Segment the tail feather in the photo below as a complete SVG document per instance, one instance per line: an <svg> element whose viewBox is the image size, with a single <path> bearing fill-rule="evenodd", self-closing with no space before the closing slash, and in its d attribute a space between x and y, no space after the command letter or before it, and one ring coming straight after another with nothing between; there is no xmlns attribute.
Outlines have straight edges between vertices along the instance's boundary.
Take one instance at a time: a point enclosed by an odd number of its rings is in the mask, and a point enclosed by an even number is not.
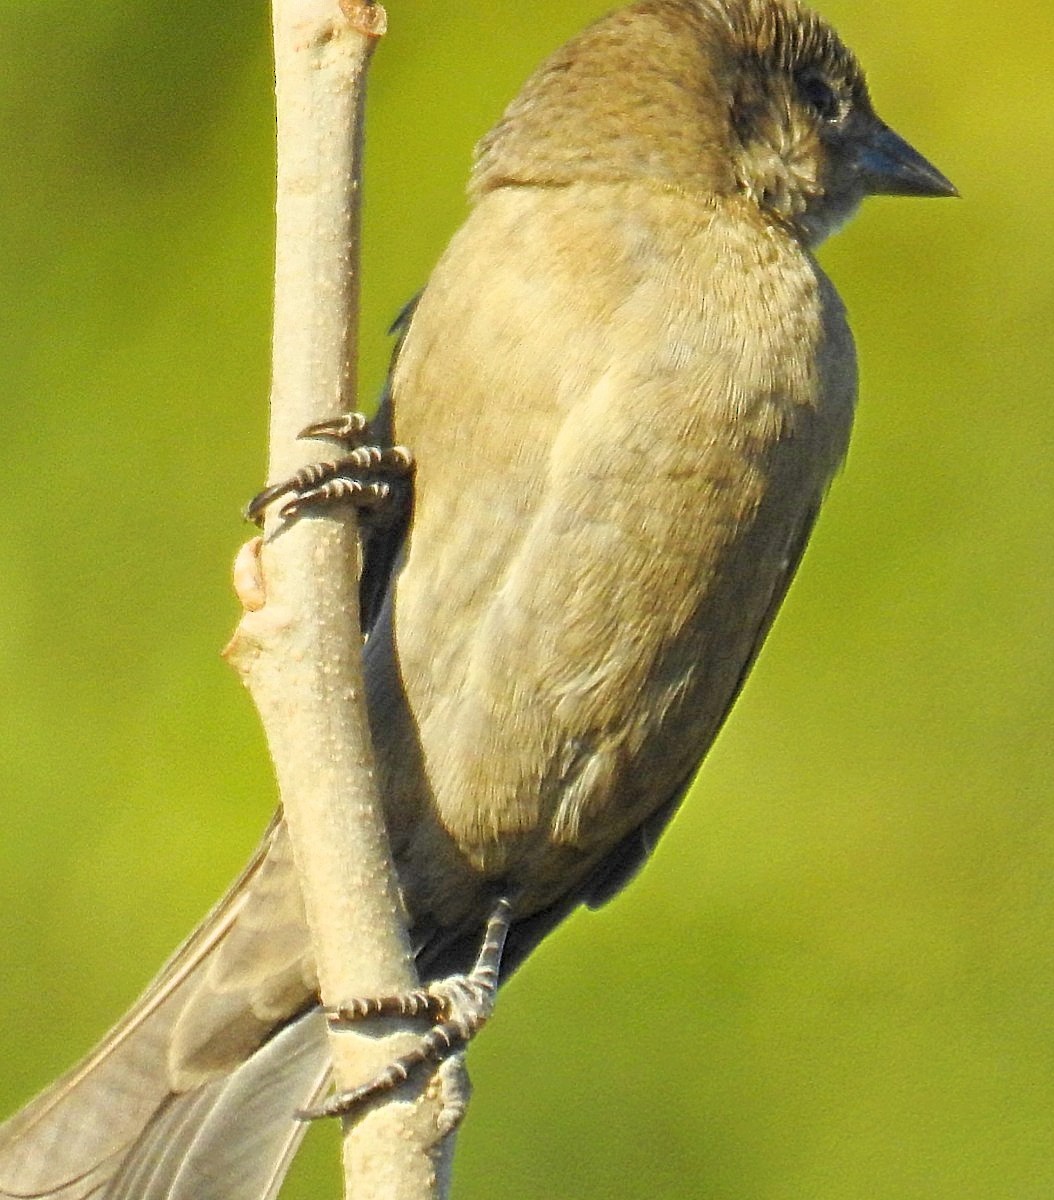
<svg viewBox="0 0 1054 1200"><path fill-rule="evenodd" d="M156 1005L136 1010L133 1019L118 1028L97 1052L0 1127L0 1197L54 1196L63 1200L81 1200L105 1194L105 1181L118 1169L125 1154L168 1096L170 1089L167 1072L168 1046L173 1025L181 1010L185 981L172 990Z"/></svg>
<svg viewBox="0 0 1054 1200"><path fill-rule="evenodd" d="M312 1105L328 1084L330 1064L323 1017L317 1009L304 1015L277 1035L228 1076L193 1092L171 1098L140 1137L103 1194L107 1200L268 1200L276 1195L289 1163L307 1129L295 1116L295 1109Z"/></svg>
<svg viewBox="0 0 1054 1200"><path fill-rule="evenodd" d="M300 900L283 826L276 820L243 875L169 961L131 1011L88 1058L0 1126L0 1200L205 1200L219 1196L261 1200L273 1195L304 1130L294 1116L296 1107L310 1105L327 1083L329 1064L323 1017L310 1008L310 989L288 986L289 960L296 958ZM189 1070L179 1056L184 1041L209 1043L210 1020L258 1029L261 1044L246 1046L240 1057ZM269 1012L274 993L289 1001L285 1017L273 1010L274 1035L256 1012L262 997ZM258 963L261 983L256 993L244 983L246 963ZM212 1010L202 997L213 993ZM227 1012L235 995L243 999Z"/></svg>

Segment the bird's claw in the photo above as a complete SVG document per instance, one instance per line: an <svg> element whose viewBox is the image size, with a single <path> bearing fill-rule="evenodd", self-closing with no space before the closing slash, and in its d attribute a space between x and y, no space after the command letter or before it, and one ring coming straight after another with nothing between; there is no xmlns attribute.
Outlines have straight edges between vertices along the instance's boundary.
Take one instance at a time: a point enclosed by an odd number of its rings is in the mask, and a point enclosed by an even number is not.
<svg viewBox="0 0 1054 1200"><path fill-rule="evenodd" d="M327 438L341 442L350 447L361 445L363 436L368 428L368 418L361 412L353 411L310 424L300 431L298 438Z"/></svg>
<svg viewBox="0 0 1054 1200"><path fill-rule="evenodd" d="M300 1120L311 1120L355 1113L367 1102L394 1089L424 1064L438 1064L464 1048L489 1019L494 1009L503 950L512 919L512 904L504 897L497 904L490 918L481 950L470 972L447 977L420 989L382 997L356 999L326 1012L331 1025L340 1027L371 1017L427 1017L434 1023L409 1052L394 1060L377 1076L356 1088L338 1092L317 1106L299 1113Z"/></svg>
<svg viewBox="0 0 1054 1200"><path fill-rule="evenodd" d="M374 517L400 510L407 501L414 464L410 451L403 446L381 446L362 442L368 431L368 420L360 413L354 412L310 424L298 436L327 438L340 442L348 452L339 458L307 465L288 478L265 488L250 501L245 510L246 518L260 525L267 506L287 496L281 510L283 516L292 517L307 509L343 502L352 502L361 515Z"/></svg>

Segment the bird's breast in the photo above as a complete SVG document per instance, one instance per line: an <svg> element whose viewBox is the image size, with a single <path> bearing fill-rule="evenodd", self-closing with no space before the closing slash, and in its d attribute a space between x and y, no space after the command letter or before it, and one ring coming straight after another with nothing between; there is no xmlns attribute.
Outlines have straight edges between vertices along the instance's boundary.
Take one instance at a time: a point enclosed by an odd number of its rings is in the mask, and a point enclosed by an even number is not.
<svg viewBox="0 0 1054 1200"><path fill-rule="evenodd" d="M642 185L593 185L575 188L500 190L483 199L452 243L419 303L393 376L394 430L418 460L416 512L386 637L375 640L369 672L386 709L378 724L378 752L402 852L431 891L456 907L458 870L531 877L545 902L547 855L592 857L666 800L706 750L740 680L798 537L844 451L856 384L851 345L837 298L808 256L785 238L715 203Z"/></svg>

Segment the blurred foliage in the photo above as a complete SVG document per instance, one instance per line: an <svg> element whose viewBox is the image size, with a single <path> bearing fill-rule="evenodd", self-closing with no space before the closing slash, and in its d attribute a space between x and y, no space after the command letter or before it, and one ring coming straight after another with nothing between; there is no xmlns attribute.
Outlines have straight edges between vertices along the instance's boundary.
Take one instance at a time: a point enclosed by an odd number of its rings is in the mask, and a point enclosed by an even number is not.
<svg viewBox="0 0 1054 1200"><path fill-rule="evenodd" d="M962 202L874 201L823 253L852 313L862 361L862 402L853 449L783 615L691 799L641 879L601 914L575 916L514 981L471 1059L477 1095L458 1150L458 1197L698 1197L710 1200L1048 1199L1052 1194L1054 819L1050 802L1052 661L1051 323L1054 301L1052 12L1047 4L830 0L823 8L867 64L878 109L960 185ZM0 368L6 521L0 548L1 1029L0 1109L12 1108L88 1048L240 866L274 803L268 761L249 703L217 656L237 613L225 579L243 530L238 509L263 478L268 361L273 148L267 11L259 2L0 0ZM375 58L368 139L363 386L372 395L385 370L388 320L419 285L461 215L469 150L540 57L604 8L603 0L391 1L391 32ZM337 1194L329 1131L317 1132L285 1195Z"/></svg>

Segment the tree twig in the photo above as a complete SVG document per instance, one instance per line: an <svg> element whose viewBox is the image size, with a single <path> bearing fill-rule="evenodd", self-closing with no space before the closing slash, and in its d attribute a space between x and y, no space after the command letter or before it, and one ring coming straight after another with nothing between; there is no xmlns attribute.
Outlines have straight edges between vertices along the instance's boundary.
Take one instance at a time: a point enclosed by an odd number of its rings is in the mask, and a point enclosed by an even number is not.
<svg viewBox="0 0 1054 1200"><path fill-rule="evenodd" d="M418 982L373 772L363 695L357 600L359 546L355 521L349 511L287 522L272 517L235 572L246 611L226 653L251 691L267 734L304 896L325 1004L413 988ZM384 9L358 0L274 0L278 152L277 228L270 478L285 477L318 455L318 444L295 439L306 423L356 408L359 203L365 73L373 43L385 27ZM452 1138L443 1136L441 1096L411 1092L362 1115L344 1129L345 1191L361 1200L434 1200L447 1194ZM340 1090L360 1084L406 1048L411 1027L391 1021L382 1027L331 1033L335 1080Z"/></svg>

